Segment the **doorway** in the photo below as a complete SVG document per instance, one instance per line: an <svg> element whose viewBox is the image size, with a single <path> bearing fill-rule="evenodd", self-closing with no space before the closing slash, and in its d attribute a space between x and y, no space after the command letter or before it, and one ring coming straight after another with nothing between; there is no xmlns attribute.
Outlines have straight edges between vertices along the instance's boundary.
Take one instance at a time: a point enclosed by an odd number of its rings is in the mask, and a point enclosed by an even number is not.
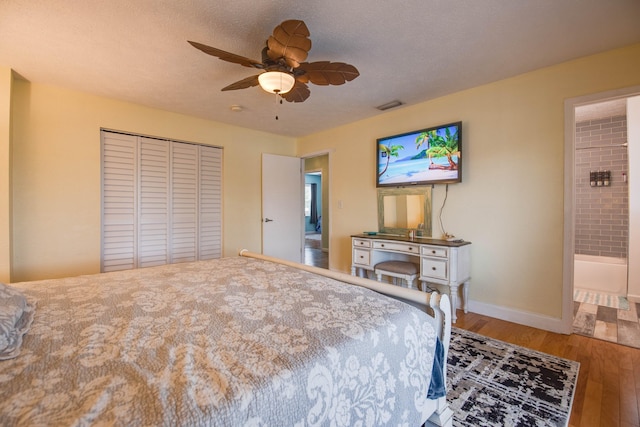
<svg viewBox="0 0 640 427"><path fill-rule="evenodd" d="M304 239L305 243L304 252L304 264L329 269L329 263L329 157L327 153L304 158L304 180L305 184L304 207Z"/></svg>
<svg viewBox="0 0 640 427"><path fill-rule="evenodd" d="M640 348L640 325L635 303L628 301L628 276L627 263L629 247L629 169L627 100L640 92L638 87L625 90L567 100L565 104L565 220L563 318L567 331Z"/></svg>

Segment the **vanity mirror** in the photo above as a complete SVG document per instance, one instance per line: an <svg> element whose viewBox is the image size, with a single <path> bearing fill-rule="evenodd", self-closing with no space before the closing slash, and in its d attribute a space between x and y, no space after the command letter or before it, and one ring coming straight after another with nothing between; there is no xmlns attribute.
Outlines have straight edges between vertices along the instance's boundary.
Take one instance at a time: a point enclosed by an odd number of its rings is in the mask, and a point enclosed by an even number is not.
<svg viewBox="0 0 640 427"><path fill-rule="evenodd" d="M423 236L430 237L432 232L431 221L431 187L421 187L419 188L382 188L378 189L378 229L380 233L395 234L406 236L410 230L415 230L418 237Z"/></svg>

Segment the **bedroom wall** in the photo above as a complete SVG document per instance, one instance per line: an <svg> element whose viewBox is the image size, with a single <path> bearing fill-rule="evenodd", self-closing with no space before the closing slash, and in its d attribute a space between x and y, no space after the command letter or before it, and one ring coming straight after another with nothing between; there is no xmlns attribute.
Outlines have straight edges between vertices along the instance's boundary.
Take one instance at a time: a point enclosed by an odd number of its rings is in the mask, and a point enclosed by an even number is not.
<svg viewBox="0 0 640 427"><path fill-rule="evenodd" d="M223 178L224 215L223 219L224 255L233 255L243 247L259 252L261 247L261 193L261 152L285 155L295 155L295 139L245 129L55 87L15 80L13 99L13 228L13 282L99 272L100 261L100 127L224 147Z"/></svg>
<svg viewBox="0 0 640 427"><path fill-rule="evenodd" d="M10 163L11 145L11 91L13 78L11 69L4 67L0 67L0 207L7 207L5 208L0 208L0 282L6 283L10 281L11 271L11 212L9 208L11 205L11 167Z"/></svg>
<svg viewBox="0 0 640 427"><path fill-rule="evenodd" d="M472 310L508 319L517 318L523 313L536 319L540 327L561 318L563 234L563 142L564 132L563 102L567 98L640 84L640 44L627 47L553 66L422 103L393 110L368 119L305 137L298 141L297 155L332 149L331 202L332 235L330 245L330 265L337 270L349 272L351 256L350 234L377 228L375 173L375 138L459 120L463 121L463 183L451 185L443 218L446 231L473 243L470 296ZM433 236L441 235L437 216L445 195L444 186L439 185L433 191Z"/></svg>

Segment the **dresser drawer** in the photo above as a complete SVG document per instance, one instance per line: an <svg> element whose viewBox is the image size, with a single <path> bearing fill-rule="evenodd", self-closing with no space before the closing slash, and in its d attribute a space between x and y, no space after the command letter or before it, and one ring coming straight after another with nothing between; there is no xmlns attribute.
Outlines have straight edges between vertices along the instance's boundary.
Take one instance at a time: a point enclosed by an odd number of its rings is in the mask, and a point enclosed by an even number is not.
<svg viewBox="0 0 640 427"><path fill-rule="evenodd" d="M356 247L365 247L370 248L371 246L371 240L363 239L353 239L353 246Z"/></svg>
<svg viewBox="0 0 640 427"><path fill-rule="evenodd" d="M376 249L392 251L419 255L419 245L406 243L392 242L385 241L387 242L373 241L373 248Z"/></svg>
<svg viewBox="0 0 640 427"><path fill-rule="evenodd" d="M447 258L448 256L448 248L444 247L434 246L421 246L421 255L424 255L432 257L436 257Z"/></svg>
<svg viewBox="0 0 640 427"><path fill-rule="evenodd" d="M371 251L363 249L355 248L353 250L353 264L356 265L369 266L370 262L370 252Z"/></svg>
<svg viewBox="0 0 640 427"><path fill-rule="evenodd" d="M430 278L447 280L448 278L447 259L429 258L422 258L421 261L422 266L421 273L424 278Z"/></svg>

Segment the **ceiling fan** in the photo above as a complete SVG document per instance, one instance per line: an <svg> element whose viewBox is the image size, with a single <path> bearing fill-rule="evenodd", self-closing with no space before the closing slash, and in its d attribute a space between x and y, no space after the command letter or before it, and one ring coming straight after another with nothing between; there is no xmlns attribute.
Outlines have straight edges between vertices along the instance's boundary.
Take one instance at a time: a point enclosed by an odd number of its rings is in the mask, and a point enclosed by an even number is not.
<svg viewBox="0 0 640 427"><path fill-rule="evenodd" d="M276 27L263 48L261 62L212 47L197 42L187 41L194 47L210 55L216 56L220 59L247 67L261 69L262 73L248 77L224 87L222 91L242 89L259 85L268 92L275 93L290 102L303 102L311 95L307 83L312 83L318 85L341 85L358 77L359 71L352 65L340 62L321 61L315 62L304 62L311 47L310 33L305 23L300 20L286 20Z"/></svg>

